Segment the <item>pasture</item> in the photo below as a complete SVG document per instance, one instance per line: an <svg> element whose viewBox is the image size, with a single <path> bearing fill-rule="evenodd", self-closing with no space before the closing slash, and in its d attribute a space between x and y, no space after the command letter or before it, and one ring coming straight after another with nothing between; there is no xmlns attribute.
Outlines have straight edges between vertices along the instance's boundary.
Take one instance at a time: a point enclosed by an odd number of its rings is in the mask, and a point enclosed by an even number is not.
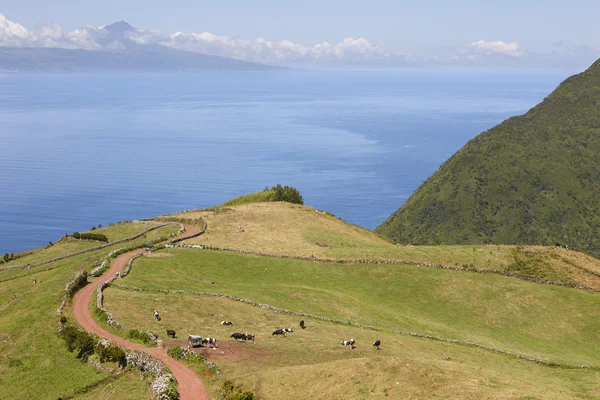
<svg viewBox="0 0 600 400"><path fill-rule="evenodd" d="M75 354L68 352L64 342L57 335L57 323L56 310L60 303L66 283L70 281L81 268L91 270L95 262L107 256L110 251L126 246L144 243L158 236L163 236L179 230L175 225L150 232L146 236L130 242L109 247L102 250L87 253L38 267L26 269L0 270L0 388L0 399L50 399L55 400L60 397L70 397L84 389L104 381L110 375L105 372L99 372L76 359ZM70 243L57 243L52 248L54 257L69 254L73 249ZM38 260L46 260L41 251L27 257L35 256ZM122 381L119 379L111 384L119 386ZM99 387L92 391L102 391ZM69 315L69 306L65 312Z"/></svg>
<svg viewBox="0 0 600 400"><path fill-rule="evenodd" d="M218 365L222 375L209 376L203 367L196 367L213 395L217 394L223 380L230 379L266 399L282 398L299 399L309 397L317 399L406 398L516 399L531 398L563 399L596 398L600 396L596 383L600 372L547 367L485 351L457 345L420 339L384 332L377 332L305 318L307 328L303 330L298 327L299 317L275 313L235 301L215 297L130 291L111 287L106 292L106 306L127 329L134 327L159 333L167 346L185 345L187 334L198 334L219 338L217 350L205 347L197 349ZM237 331L256 334L256 342L236 342L228 336ZM284 338L272 337L272 330L291 326L295 330ZM352 350L340 344L340 340L356 339L356 348ZM152 307L160 309L162 321L153 321ZM165 332L166 328L178 331L175 339L167 338ZM381 350L377 351L371 346L376 339L382 340ZM235 322L231 327L219 325L224 318Z"/></svg>
<svg viewBox="0 0 600 400"><path fill-rule="evenodd" d="M584 254L554 247L528 246L524 247L487 245L467 246L397 246L372 232L348 223L329 214L306 206L279 202L275 203L255 203L205 210L186 212L174 215L183 218L197 219L205 215L208 219L208 230L204 235L188 240L183 243L200 244L256 252L335 259L399 260L409 262L423 262L504 272L547 281L558 282L569 285L581 285L600 290L600 261ZM241 226L244 232L237 230Z"/></svg>

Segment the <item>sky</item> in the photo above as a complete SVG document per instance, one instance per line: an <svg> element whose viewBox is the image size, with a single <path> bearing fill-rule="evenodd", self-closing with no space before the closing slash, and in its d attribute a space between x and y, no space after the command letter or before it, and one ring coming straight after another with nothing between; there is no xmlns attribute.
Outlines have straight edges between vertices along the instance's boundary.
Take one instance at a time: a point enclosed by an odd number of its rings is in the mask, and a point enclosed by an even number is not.
<svg viewBox="0 0 600 400"><path fill-rule="evenodd" d="M0 42L0 46L56 46L43 39L43 31L57 39L59 33L67 35L85 26L98 27L122 20L145 32L144 37L150 42L183 49L261 62L288 65L340 66L361 64L375 66L428 65L461 65L529 67L578 67L587 65L600 56L600 26L597 22L600 6L598 0L507 0L501 1L447 0L373 0L369 1L341 0L316 1L228 0L221 2L194 0L105 0L98 2L75 0L0 0ZM33 43L16 43L7 26L11 23L18 24L37 39ZM175 37L178 31L188 36Z"/></svg>

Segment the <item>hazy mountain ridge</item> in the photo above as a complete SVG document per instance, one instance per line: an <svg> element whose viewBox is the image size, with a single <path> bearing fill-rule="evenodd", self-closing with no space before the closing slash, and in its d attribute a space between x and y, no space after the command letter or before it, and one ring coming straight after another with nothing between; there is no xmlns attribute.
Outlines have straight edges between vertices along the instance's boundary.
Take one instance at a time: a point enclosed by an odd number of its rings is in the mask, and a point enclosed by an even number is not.
<svg viewBox="0 0 600 400"><path fill-rule="evenodd" d="M441 166L437 172L425 181L403 206L378 227L376 231L402 243L427 244L470 244L474 243L568 245L597 256L600 252L600 142L600 62L596 61L586 72L567 78L554 92L524 115L511 118L473 139Z"/></svg>
<svg viewBox="0 0 600 400"><path fill-rule="evenodd" d="M101 43L113 48L113 51L54 48L40 48L0 47L0 71L19 72L78 72L112 70L147 71L183 71L206 70L266 70L280 68L272 66L222 57L180 50L158 45L150 45L138 44L126 38L127 33L135 29L123 21L115 23L102 28L102 37L96 39Z"/></svg>

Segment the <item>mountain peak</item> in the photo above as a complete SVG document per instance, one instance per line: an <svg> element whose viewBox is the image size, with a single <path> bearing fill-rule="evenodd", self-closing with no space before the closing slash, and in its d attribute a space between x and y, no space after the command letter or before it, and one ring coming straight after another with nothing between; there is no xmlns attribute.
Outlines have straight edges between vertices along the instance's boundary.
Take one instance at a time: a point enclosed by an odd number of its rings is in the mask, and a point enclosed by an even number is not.
<svg viewBox="0 0 600 400"><path fill-rule="evenodd" d="M130 24L122 20L106 26L103 29L111 33L116 34L122 34L129 31L133 31L134 29Z"/></svg>

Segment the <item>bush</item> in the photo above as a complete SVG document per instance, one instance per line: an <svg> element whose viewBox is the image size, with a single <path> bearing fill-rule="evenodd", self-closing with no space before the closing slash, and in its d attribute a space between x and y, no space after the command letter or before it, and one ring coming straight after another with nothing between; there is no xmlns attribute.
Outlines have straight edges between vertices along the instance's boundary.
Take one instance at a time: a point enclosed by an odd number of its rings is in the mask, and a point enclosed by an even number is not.
<svg viewBox="0 0 600 400"><path fill-rule="evenodd" d="M223 400L259 400L259 397L250 391L242 391L241 387L236 385L231 381L228 380L223 383L221 391L221 396Z"/></svg>
<svg viewBox="0 0 600 400"><path fill-rule="evenodd" d="M138 329L131 329L128 333L128 338L135 339L139 340L145 344L148 344L153 342L157 340L157 335L155 335L150 332L148 332L142 331Z"/></svg>
<svg viewBox="0 0 600 400"><path fill-rule="evenodd" d="M82 233L76 232L71 235L71 236L76 239L88 240L92 240L104 242L108 242L108 238L103 234L93 233Z"/></svg>
<svg viewBox="0 0 600 400"><path fill-rule="evenodd" d="M283 201L296 204L304 204L302 195L300 193L296 188L288 186L287 185L282 187L279 183L277 185L271 188L270 191L274 192L272 201Z"/></svg>
<svg viewBox="0 0 600 400"><path fill-rule="evenodd" d="M205 363L206 359L204 355L190 351L189 351L179 345L168 350L167 353L169 356L177 360L182 361L193 364L201 364Z"/></svg>
<svg viewBox="0 0 600 400"><path fill-rule="evenodd" d="M126 367L126 355L121 347L109 341L105 340L101 340L94 348L94 353L98 356L101 363L108 362L116 362L122 367Z"/></svg>
<svg viewBox="0 0 600 400"><path fill-rule="evenodd" d="M77 358L81 358L85 360L94 353L95 338L85 331L68 324L60 331L60 335L65 342L69 351L72 352L77 351Z"/></svg>
<svg viewBox="0 0 600 400"><path fill-rule="evenodd" d="M177 360L181 360L185 357L186 353L186 351L183 347L179 346L175 346L167 350L167 354L171 357Z"/></svg>

